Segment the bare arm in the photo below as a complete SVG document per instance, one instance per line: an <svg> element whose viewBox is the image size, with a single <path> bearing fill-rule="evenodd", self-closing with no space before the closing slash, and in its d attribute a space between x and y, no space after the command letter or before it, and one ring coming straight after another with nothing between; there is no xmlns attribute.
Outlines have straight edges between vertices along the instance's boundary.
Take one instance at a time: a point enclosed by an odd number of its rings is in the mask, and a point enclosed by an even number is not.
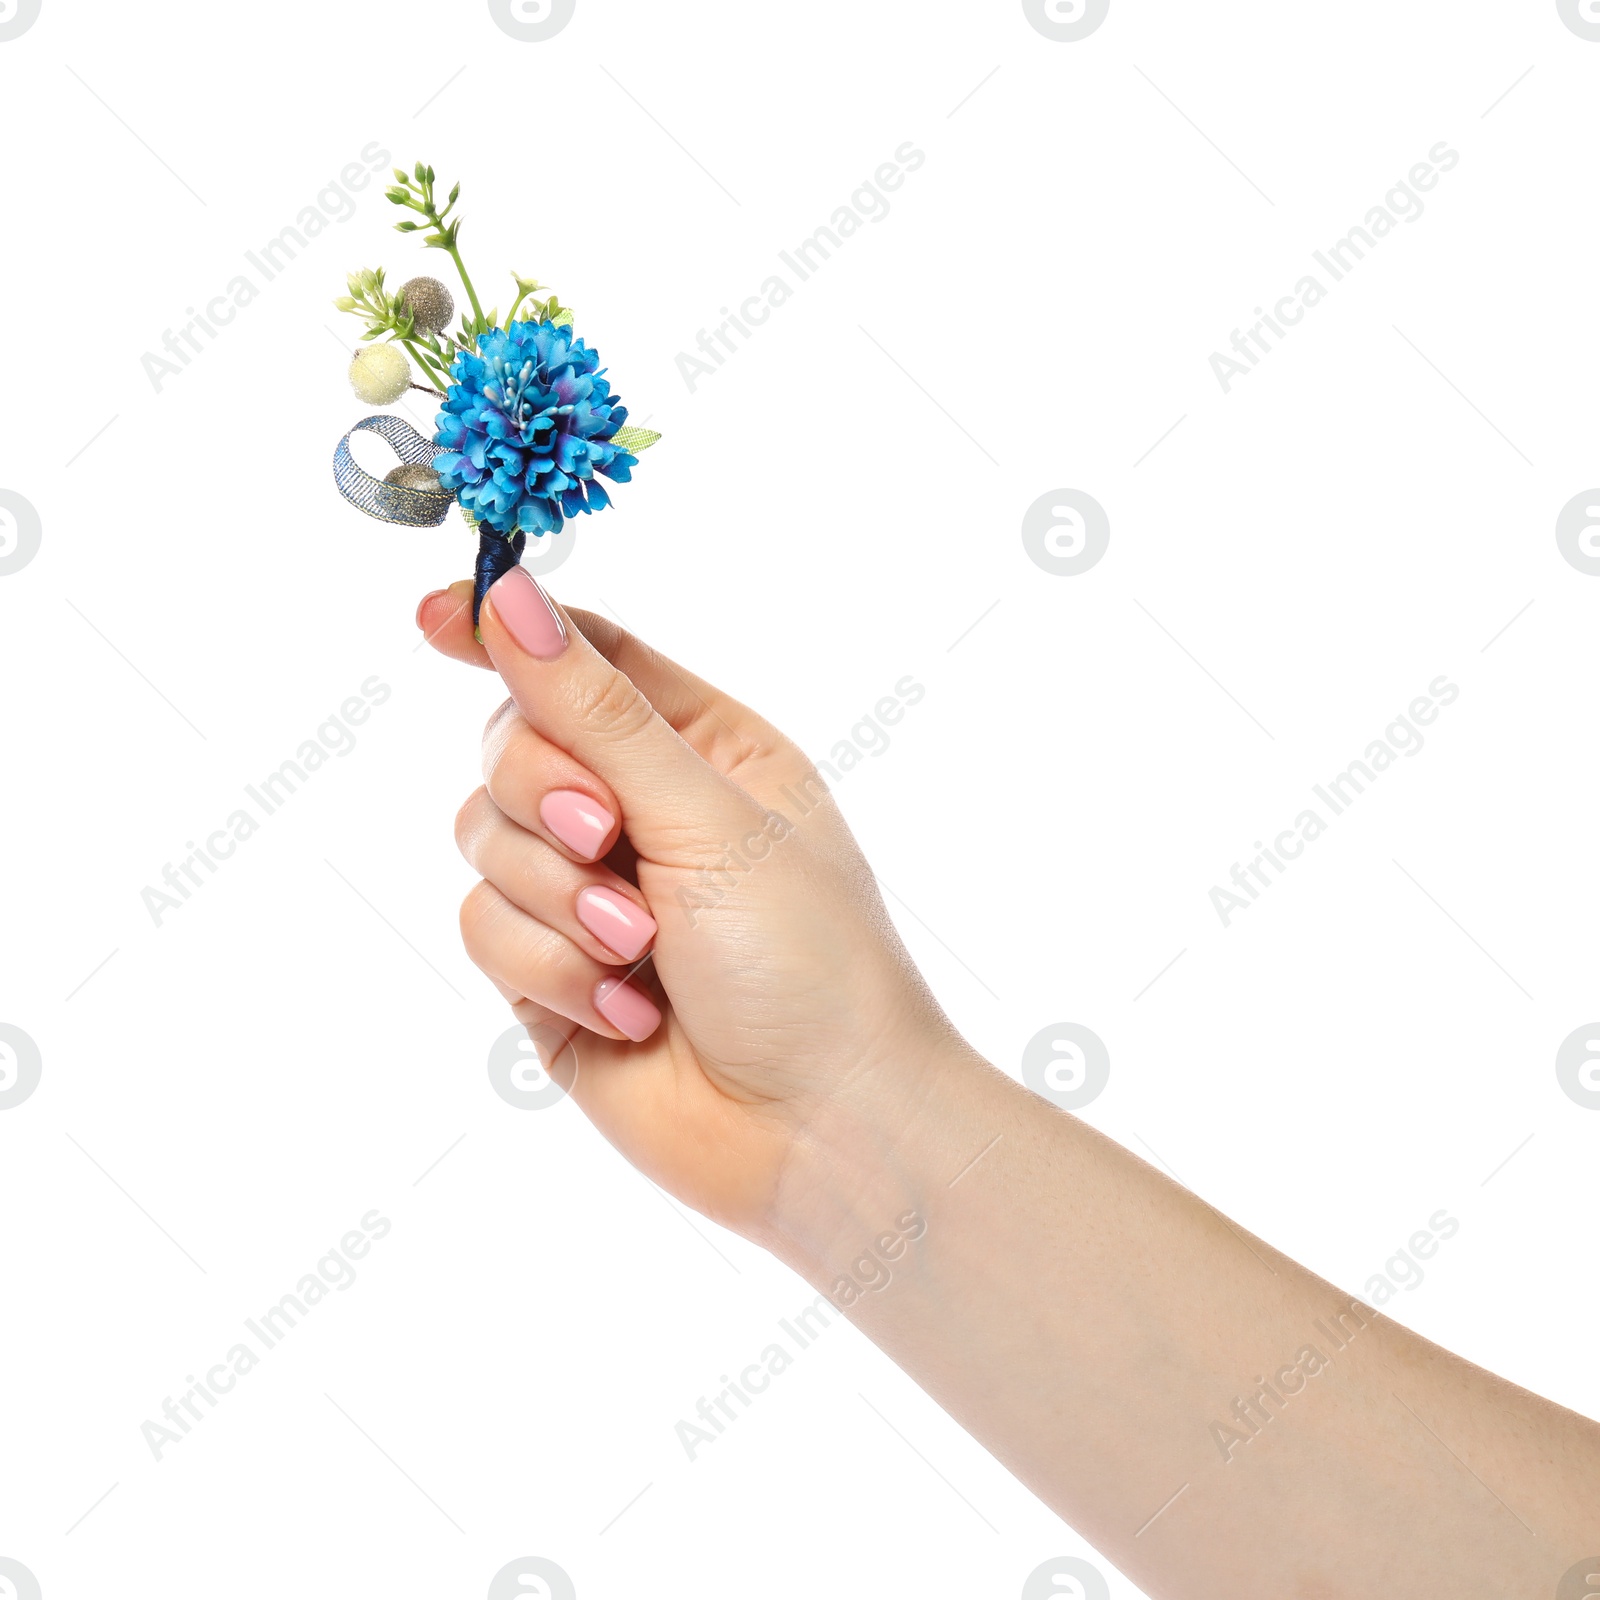
<svg viewBox="0 0 1600 1600"><path fill-rule="evenodd" d="M1241 1230L1137 1158L982 1063L957 1037L901 947L856 844L805 756L758 716L597 616L561 613L519 568L492 589L476 643L462 592L428 597L418 619L444 652L499 671L513 694L485 732L485 785L462 807L457 839L482 878L462 909L467 949L514 1007L586 1113L629 1159L692 1206L770 1248L821 1289L999 1459L1153 1595L1176 1600L1446 1596L1453 1600L1547 1599L1569 1568L1600 1547L1600 1427L1477 1369L1374 1313Z"/></svg>

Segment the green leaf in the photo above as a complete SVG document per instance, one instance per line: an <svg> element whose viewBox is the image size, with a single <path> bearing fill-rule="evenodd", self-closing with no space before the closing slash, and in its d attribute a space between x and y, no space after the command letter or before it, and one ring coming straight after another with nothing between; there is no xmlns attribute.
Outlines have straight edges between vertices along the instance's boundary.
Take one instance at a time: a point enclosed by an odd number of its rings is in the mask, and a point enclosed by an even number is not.
<svg viewBox="0 0 1600 1600"><path fill-rule="evenodd" d="M634 454L648 448L660 440L662 436L659 432L631 425L625 425L613 436L611 442L620 448Z"/></svg>

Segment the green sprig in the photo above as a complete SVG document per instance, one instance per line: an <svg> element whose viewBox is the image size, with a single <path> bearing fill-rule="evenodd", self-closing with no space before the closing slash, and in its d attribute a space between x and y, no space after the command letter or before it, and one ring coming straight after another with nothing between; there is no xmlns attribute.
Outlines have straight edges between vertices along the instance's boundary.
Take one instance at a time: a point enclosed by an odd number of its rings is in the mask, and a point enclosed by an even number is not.
<svg viewBox="0 0 1600 1600"><path fill-rule="evenodd" d="M451 353L440 348L434 336L416 329L413 315L400 294L387 290L383 268L363 269L349 276L347 283L349 293L333 302L339 310L359 316L368 324L360 339L366 342L387 336L391 342L401 343L424 376L443 391L448 388Z"/></svg>
<svg viewBox="0 0 1600 1600"><path fill-rule="evenodd" d="M442 207L435 202L435 169L419 161L410 173L394 168L395 183L384 192L392 204L414 211L421 220L404 219L394 226L403 233L423 232L423 245L443 250L452 258L472 309L463 313L458 330L436 334L418 329L401 295L387 290L383 269L363 269L348 278L349 293L334 302L340 310L360 316L368 324L360 337L365 341L383 338L402 344L427 380L442 390L448 390L452 363L458 350L475 351L479 336L503 325L508 331L522 310L544 324L572 326L574 314L553 291L539 299L538 291L547 288L536 279L512 272L517 292L502 325L497 306L486 314L463 261L458 244L462 218L453 214L460 195L460 183L453 185Z"/></svg>
<svg viewBox="0 0 1600 1600"><path fill-rule="evenodd" d="M428 229L423 240L425 246L444 250L453 260L472 307L473 319L464 319L464 327L470 326L474 337L494 324L492 319L486 319L476 291L460 254L458 241L462 218L450 216L460 195L460 183L453 186L442 210L436 205L434 192L435 176L433 168L418 161L411 176L398 168L393 169L397 183L385 192L387 197L394 204L413 210L424 218L424 222L405 220L396 224L396 230L409 233Z"/></svg>

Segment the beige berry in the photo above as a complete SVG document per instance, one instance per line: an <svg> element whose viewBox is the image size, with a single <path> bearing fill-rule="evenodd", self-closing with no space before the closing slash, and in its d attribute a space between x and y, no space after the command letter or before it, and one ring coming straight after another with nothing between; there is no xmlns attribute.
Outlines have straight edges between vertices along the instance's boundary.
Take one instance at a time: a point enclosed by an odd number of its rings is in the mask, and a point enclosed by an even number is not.
<svg viewBox="0 0 1600 1600"><path fill-rule="evenodd" d="M361 349L352 360L349 370L349 379L358 398L369 404L390 405L406 392L411 382L411 370L405 355L392 343L369 345Z"/></svg>

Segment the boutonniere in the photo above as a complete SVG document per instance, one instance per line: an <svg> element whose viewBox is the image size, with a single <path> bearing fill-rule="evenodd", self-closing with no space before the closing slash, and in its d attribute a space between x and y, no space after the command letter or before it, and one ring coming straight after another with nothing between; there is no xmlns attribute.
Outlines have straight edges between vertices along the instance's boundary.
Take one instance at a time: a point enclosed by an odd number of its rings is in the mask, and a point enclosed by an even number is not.
<svg viewBox="0 0 1600 1600"><path fill-rule="evenodd" d="M341 439L334 457L334 478L346 500L380 520L414 526L437 526L455 503L479 537L474 589L474 626L487 588L521 559L528 537L559 536L567 518L604 509L612 503L601 478L627 483L640 453L661 436L631 424L595 353L575 334L573 311L534 279L512 274L518 291L503 322L496 308L485 313L459 251L458 183L440 209L436 201L434 169L419 162L410 176L395 168L396 184L386 192L389 201L418 215L395 224L401 233L423 233L423 245L446 252L455 266L469 305L452 331L456 305L447 285L429 276L414 277L391 292L382 268L356 271L335 305L367 323L348 374L356 395L369 405L390 406L415 389L441 401L431 439L389 412L364 417ZM356 431L373 431L392 446L400 462L380 480L356 464L349 447Z"/></svg>

